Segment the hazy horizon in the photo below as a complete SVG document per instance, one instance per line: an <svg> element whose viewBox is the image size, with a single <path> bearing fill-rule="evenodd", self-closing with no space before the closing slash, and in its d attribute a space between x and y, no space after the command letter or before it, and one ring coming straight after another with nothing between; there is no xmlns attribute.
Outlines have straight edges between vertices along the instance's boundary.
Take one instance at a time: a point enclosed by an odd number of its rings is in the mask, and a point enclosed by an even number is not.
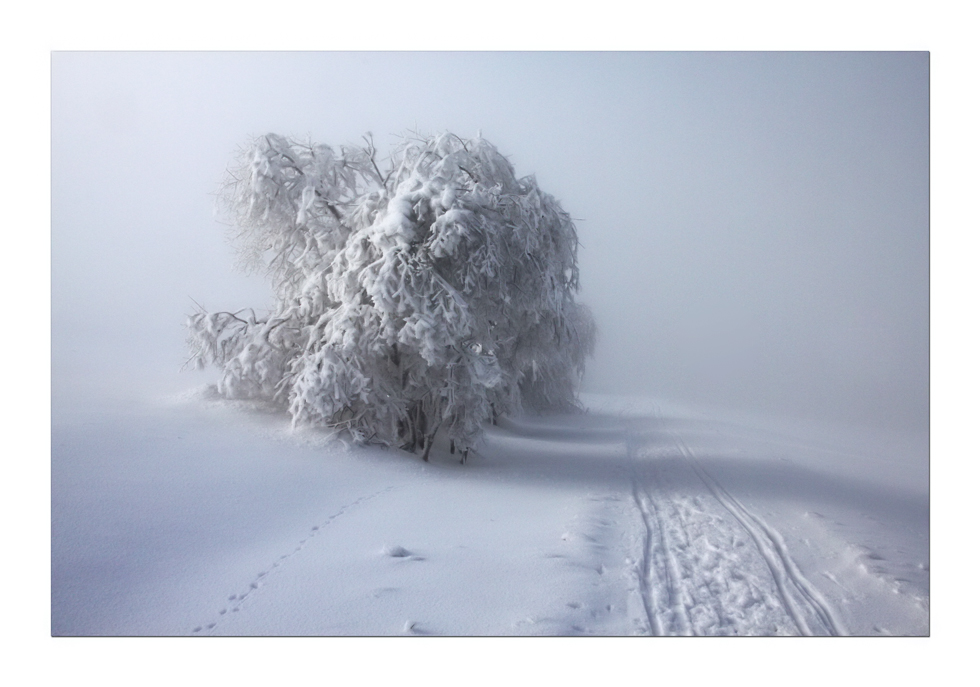
<svg viewBox="0 0 980 687"><path fill-rule="evenodd" d="M929 56L925 53L56 53L52 57L52 364L55 395L84 380L113 389L176 373L184 359L182 321L195 299L210 308L260 307L269 299L262 278L237 275L225 228L212 216L213 195L238 147L269 131L335 145L354 142L370 130L382 154L407 129L484 136L577 218L583 299L594 311L601 336L583 383L584 391L658 396L754 410L894 428L928 429L929 346Z"/></svg>

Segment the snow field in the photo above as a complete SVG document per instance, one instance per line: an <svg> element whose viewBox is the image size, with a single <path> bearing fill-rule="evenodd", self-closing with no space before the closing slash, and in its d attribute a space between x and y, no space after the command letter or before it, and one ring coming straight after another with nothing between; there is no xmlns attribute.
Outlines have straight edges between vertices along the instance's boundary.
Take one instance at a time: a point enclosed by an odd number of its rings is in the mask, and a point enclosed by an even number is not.
<svg viewBox="0 0 980 687"><path fill-rule="evenodd" d="M342 447L317 432L288 430L288 418L238 404L218 403L199 393L162 403L58 412L53 428L52 629L54 635L840 635L927 634L929 618L928 507L927 492L910 490L911 478L840 475L825 431L822 444L657 403L630 406L621 399L588 398L589 414L509 419L488 429L486 442L462 465L439 438L428 463L401 451ZM915 454L891 457L896 472L915 473Z"/></svg>

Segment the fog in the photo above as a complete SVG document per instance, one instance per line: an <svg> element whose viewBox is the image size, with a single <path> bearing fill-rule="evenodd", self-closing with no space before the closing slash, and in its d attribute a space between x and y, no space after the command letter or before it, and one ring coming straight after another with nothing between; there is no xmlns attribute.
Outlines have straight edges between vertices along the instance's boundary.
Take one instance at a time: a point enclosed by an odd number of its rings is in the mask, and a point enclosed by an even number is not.
<svg viewBox="0 0 980 687"><path fill-rule="evenodd" d="M928 424L929 68L927 53L54 53L52 60L52 368L54 401L94 394L120 395L200 383L200 372L177 373L185 358L182 322L197 300L211 310L265 305L270 294L262 278L234 272L234 253L213 211L213 195L238 147L269 131L334 145L356 142L369 131L383 152L406 130L483 135L511 159L520 175L532 173L578 222L583 299L594 311L601 337L582 387L591 392L638 394L838 422L924 430Z"/></svg>

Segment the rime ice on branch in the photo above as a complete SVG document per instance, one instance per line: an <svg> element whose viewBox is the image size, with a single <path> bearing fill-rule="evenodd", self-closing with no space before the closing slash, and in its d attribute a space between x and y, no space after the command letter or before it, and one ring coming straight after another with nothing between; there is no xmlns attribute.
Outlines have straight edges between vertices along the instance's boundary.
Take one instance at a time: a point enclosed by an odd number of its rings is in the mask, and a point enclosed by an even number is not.
<svg viewBox="0 0 980 687"><path fill-rule="evenodd" d="M300 143L272 134L257 139L230 174L223 198L239 233L235 238L246 268L265 268L275 291L275 308L269 315L197 312L188 319L193 360L200 366L214 364L223 368L218 390L229 398L261 398L290 409L294 424L320 425L346 431L356 440L423 450L425 459L440 427L457 446L466 450L480 437L483 423L519 410L568 409L576 405L575 388L594 346L595 328L589 311L573 299L579 287L576 228L556 199L540 190L533 176L517 179L509 161L484 139L463 140L453 134L405 140L382 166L369 135L364 146L339 148Z"/></svg>

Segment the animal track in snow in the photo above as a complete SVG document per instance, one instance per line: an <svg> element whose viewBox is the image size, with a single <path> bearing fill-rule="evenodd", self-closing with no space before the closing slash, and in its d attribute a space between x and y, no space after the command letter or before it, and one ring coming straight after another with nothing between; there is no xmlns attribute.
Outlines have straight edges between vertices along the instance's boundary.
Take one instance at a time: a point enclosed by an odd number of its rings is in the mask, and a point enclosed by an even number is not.
<svg viewBox="0 0 980 687"><path fill-rule="evenodd" d="M236 604L229 610L234 613L240 612L245 601L262 587L265 582L265 578L272 572L279 572L280 563L289 559L301 551L307 543L335 520L344 515L347 511L364 502L375 498L392 490L395 487L390 486L373 494L360 497L342 507L319 524L313 525L308 533L290 553L279 556L277 560L265 569L261 571L249 582L248 587L244 592L228 595L227 600ZM191 633L200 633L206 628L211 631L216 628L221 618L205 625L197 625ZM224 608L218 611L218 615L224 617L229 609Z"/></svg>

